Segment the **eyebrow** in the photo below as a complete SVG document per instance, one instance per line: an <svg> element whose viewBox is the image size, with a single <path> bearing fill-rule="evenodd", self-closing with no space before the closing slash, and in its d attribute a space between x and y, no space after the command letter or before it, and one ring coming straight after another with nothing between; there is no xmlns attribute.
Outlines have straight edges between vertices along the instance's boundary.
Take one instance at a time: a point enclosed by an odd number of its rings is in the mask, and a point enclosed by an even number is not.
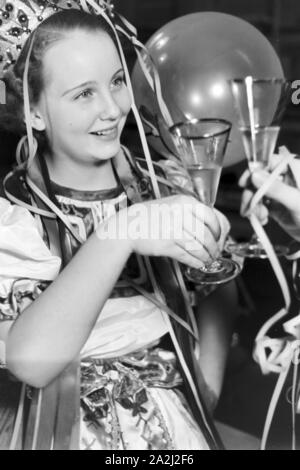
<svg viewBox="0 0 300 470"><path fill-rule="evenodd" d="M85 82L65 91L62 95L63 96L64 96L78 89L88 86L94 85L98 82L94 81L88 81L86 82ZM112 79L121 72L124 73L124 69L122 68L121 68L115 72L112 77Z"/></svg>

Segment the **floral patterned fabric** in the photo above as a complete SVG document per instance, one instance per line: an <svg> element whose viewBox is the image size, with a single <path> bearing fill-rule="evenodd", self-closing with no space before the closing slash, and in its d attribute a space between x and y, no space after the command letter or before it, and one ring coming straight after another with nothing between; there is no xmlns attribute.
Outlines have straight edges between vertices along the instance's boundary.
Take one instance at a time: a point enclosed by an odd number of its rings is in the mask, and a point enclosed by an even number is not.
<svg viewBox="0 0 300 470"><path fill-rule="evenodd" d="M147 349L110 361L105 361L89 359L82 362L81 375L82 388L81 392L82 412L81 448L88 449L124 449L155 450L178 449L205 449L207 446L191 416L184 398L178 389L182 382L181 378L176 368L175 354L155 347L151 349Z"/></svg>
<svg viewBox="0 0 300 470"><path fill-rule="evenodd" d="M4 296L0 298L0 321L4 321L15 320L26 307L39 296L42 291L49 285L49 282L44 282L28 279L17 279L12 283L10 287L10 291Z"/></svg>

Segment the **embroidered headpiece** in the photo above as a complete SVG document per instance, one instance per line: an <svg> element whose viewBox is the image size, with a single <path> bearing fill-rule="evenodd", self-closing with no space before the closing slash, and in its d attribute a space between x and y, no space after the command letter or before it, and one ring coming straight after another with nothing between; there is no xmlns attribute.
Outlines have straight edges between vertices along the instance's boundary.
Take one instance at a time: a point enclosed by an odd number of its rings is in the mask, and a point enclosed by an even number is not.
<svg viewBox="0 0 300 470"><path fill-rule="evenodd" d="M16 61L24 44L29 36L41 22L56 12L69 9L77 9L94 13L93 8L88 1L82 0L0 0L0 76L2 76ZM105 11L112 19L113 15L113 6L109 0L94 0L94 3Z"/></svg>

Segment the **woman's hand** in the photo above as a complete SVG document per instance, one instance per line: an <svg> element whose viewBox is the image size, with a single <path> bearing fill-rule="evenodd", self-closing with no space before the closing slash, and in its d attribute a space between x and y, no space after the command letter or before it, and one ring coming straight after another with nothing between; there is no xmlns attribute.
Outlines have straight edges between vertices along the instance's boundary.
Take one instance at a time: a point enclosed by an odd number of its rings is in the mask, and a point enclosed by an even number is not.
<svg viewBox="0 0 300 470"><path fill-rule="evenodd" d="M300 241L300 190L278 179L273 184L266 193L266 196L271 200L268 206L268 210L270 215L290 236L299 241ZM254 174L252 178L253 185L258 188L265 182L268 177L268 173L261 171Z"/></svg>
<svg viewBox="0 0 300 470"><path fill-rule="evenodd" d="M295 186L295 182L290 172L285 167L284 172L284 178L280 177L272 184L265 194L269 201L267 205L263 205L256 214L263 223L269 215L293 238L300 241L300 190ZM267 171L261 170L256 170L249 177L253 186L258 189L263 185L270 175ZM245 188L242 198L242 203L241 210L245 210L253 196L253 192ZM271 159L270 170L272 171L278 164L282 157L274 154ZM245 182L247 175L243 175L240 181L240 185L245 187Z"/></svg>
<svg viewBox="0 0 300 470"><path fill-rule="evenodd" d="M229 230L229 224L226 218L220 213L204 205L192 196L178 195L137 204L119 212L118 227L121 231L130 240L131 250L143 255L156 256L166 256L193 267L198 268L215 259L223 248L224 241Z"/></svg>

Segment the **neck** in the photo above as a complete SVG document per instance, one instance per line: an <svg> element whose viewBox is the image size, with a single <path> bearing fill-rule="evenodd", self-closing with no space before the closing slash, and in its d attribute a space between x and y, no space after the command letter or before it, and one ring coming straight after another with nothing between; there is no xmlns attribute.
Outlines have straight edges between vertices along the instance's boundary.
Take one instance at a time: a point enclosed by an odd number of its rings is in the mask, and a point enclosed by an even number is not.
<svg viewBox="0 0 300 470"><path fill-rule="evenodd" d="M50 179L59 185L79 190L88 190L92 191L108 189L116 187L117 183L112 166L112 161L111 159L95 163L94 165L90 165L78 164L77 162L67 161L57 159L58 164L48 155L45 156L49 172Z"/></svg>

